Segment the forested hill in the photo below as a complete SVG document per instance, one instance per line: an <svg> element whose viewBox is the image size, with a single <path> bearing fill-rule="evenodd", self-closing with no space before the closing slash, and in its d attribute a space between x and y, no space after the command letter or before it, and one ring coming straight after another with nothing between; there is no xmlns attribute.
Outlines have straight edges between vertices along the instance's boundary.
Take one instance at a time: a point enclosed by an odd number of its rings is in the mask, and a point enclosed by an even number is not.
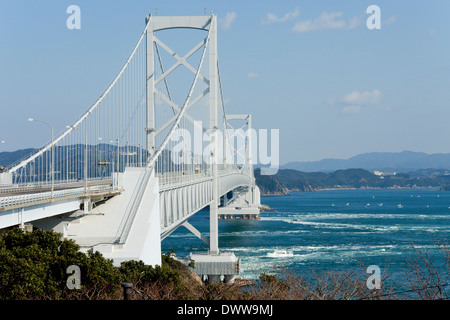
<svg viewBox="0 0 450 320"><path fill-rule="evenodd" d="M390 175L380 176L364 169L354 169L338 170L330 173L320 172L305 172L289 169L281 169L274 175L260 175L260 169L256 169L255 172L256 183L260 189L262 195L278 195L287 194L291 191L315 191L332 188L398 188L431 187L443 187L450 184L450 175L446 174L425 175L419 176L412 174L398 173L395 175Z"/></svg>

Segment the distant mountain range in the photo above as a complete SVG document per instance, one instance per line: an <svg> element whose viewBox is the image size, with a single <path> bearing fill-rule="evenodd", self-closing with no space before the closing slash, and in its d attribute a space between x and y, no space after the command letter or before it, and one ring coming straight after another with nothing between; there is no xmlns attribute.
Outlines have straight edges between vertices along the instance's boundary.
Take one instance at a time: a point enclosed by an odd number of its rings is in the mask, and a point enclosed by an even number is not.
<svg viewBox="0 0 450 320"><path fill-rule="evenodd" d="M0 152L0 166L8 166L23 158L32 154L37 151L37 149L29 148L27 149L23 149L10 152Z"/></svg>
<svg viewBox="0 0 450 320"><path fill-rule="evenodd" d="M357 155L348 159L325 159L317 161L303 162L290 162L280 166L280 169L290 169L300 171L306 173L310 172L318 173L320 172L331 173L338 170L355 169L364 169L370 171L385 171L401 173L407 173L413 177L429 177L437 175L448 174L450 170L450 154L429 154L422 152L403 151L398 153L390 152L374 152ZM0 166L7 166L37 151L37 149L28 148L11 152L0 152Z"/></svg>
<svg viewBox="0 0 450 320"><path fill-rule="evenodd" d="M289 162L279 168L282 169L292 169L307 172L330 172L338 170L343 170L353 168L360 168L372 171L376 170L383 171L390 171L403 172L414 171L420 169L450 169L450 154L429 154L421 152L404 151L399 153L387 152L374 152L357 155L348 159L325 159L317 161L303 162Z"/></svg>

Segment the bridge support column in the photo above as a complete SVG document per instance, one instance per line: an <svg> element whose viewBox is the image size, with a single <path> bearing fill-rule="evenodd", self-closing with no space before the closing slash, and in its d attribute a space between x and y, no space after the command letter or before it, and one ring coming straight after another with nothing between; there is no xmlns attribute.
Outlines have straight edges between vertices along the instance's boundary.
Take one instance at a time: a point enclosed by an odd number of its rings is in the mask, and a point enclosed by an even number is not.
<svg viewBox="0 0 450 320"><path fill-rule="evenodd" d="M91 198L85 198L83 202L84 213L87 214L89 214L92 210L92 203L90 199Z"/></svg>
<svg viewBox="0 0 450 320"><path fill-rule="evenodd" d="M217 24L216 17L214 14L211 18L209 52L209 67L210 77L209 81L210 108L210 122L211 144L211 148L212 152L211 157L212 170L213 176L212 201L210 205L210 254L219 254L218 237L218 209L219 205L218 164L218 154L219 150L218 137L218 108L217 98L218 80L217 57Z"/></svg>
<svg viewBox="0 0 450 320"><path fill-rule="evenodd" d="M215 283L220 282L220 275L208 275L208 282Z"/></svg>
<svg viewBox="0 0 450 320"><path fill-rule="evenodd" d="M147 81L146 86L146 95L147 117L146 121L147 143L147 148L148 156L151 157L155 152L155 101L154 94L155 96L154 73L154 53L153 49L154 43L154 31L150 23L150 25L146 32L146 77ZM152 19L151 15L146 16L146 24Z"/></svg>
<svg viewBox="0 0 450 320"><path fill-rule="evenodd" d="M199 231L187 221L186 221L181 225L185 227L206 244L209 245L210 243L209 239L206 237Z"/></svg>

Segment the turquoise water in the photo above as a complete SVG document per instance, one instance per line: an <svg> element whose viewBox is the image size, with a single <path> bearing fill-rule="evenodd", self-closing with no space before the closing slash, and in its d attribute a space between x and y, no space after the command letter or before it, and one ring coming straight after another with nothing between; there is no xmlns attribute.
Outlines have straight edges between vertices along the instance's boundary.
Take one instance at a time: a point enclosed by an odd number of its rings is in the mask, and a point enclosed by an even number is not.
<svg viewBox="0 0 450 320"><path fill-rule="evenodd" d="M428 250L430 255L438 261L442 256L436 249L433 240L449 239L450 231L450 192L445 192L438 189L368 189L364 190L333 190L327 191L294 193L288 196L270 196L262 197L261 202L275 209L260 214L260 220L219 220L219 247L223 252L233 251L241 260L241 277L254 280L261 272L270 272L279 267L286 267L300 274L310 272L311 268L317 271L361 271L363 266L378 265L382 272L387 272L394 277L403 275L408 255L413 255L412 245L423 251ZM161 243L163 252L175 249L177 256L184 256L192 252L208 250L206 245L184 228L181 227ZM198 213L189 221L202 232L208 233L209 225L208 209ZM276 249L293 250L294 257L270 258L266 254Z"/></svg>

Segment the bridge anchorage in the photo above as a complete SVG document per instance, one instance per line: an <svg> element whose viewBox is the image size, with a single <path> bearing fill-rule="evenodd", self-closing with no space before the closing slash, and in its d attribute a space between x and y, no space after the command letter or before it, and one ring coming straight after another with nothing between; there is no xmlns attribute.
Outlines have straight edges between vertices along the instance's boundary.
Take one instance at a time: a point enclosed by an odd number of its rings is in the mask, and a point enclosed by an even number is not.
<svg viewBox="0 0 450 320"><path fill-rule="evenodd" d="M0 229L16 226L30 226L60 232L64 238L75 240L83 251L94 250L113 260L115 266L126 260L140 260L149 265L161 264L161 242L179 227L184 226L208 245L209 250L204 253L192 253L189 258L195 261L194 272L211 281L231 281L239 272L239 260L234 254L219 251L218 220L238 217L245 218L258 218L261 197L253 174L252 158L251 115L226 115L217 52L217 17L213 14L209 16L187 16L167 17L147 15L145 27L129 57L116 77L92 106L79 118L38 151L5 168L0 172ZM209 206L210 229L208 238L188 222L195 213ZM176 53L175 47L192 40L195 45L184 55ZM184 32L183 37L171 38L172 33ZM236 129L232 125L236 123L243 126Z"/></svg>

